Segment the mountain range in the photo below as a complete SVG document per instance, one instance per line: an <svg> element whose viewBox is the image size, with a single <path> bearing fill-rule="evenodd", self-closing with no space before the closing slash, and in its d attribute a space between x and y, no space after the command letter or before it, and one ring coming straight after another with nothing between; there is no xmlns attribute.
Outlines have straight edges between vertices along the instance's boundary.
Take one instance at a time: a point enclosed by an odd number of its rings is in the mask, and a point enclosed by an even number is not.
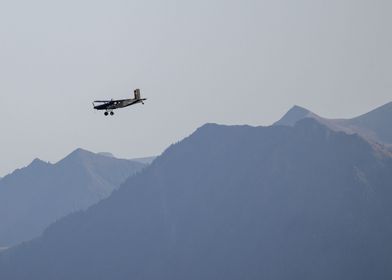
<svg viewBox="0 0 392 280"><path fill-rule="evenodd" d="M39 236L47 226L64 216L76 211L86 209L93 204L106 197L131 175L140 170L147 165L135 161L111 158L80 149L77 149L58 163L52 164L36 159L26 167L18 170L0 180L0 247L8 247L33 238Z"/></svg>
<svg viewBox="0 0 392 280"><path fill-rule="evenodd" d="M58 279L160 279L164 280L195 279L321 279L392 279L392 206L392 153L380 142L388 138L371 138L361 133L333 128L320 117L298 117L301 110L297 107L277 124L269 127L231 126L206 124L185 139L171 146L148 167L128 179L107 198L85 210L73 214L59 220L46 229L41 237L0 253L0 278L10 280L37 279L41 280ZM389 127L382 127L388 120L381 119L379 124L366 125L380 137ZM366 115L364 123L373 118Z"/></svg>

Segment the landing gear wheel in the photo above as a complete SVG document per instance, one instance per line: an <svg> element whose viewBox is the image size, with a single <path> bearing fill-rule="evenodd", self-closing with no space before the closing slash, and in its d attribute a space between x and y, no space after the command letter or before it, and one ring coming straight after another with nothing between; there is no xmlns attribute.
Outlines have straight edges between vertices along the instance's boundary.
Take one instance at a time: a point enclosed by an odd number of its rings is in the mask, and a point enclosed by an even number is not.
<svg viewBox="0 0 392 280"><path fill-rule="evenodd" d="M107 116L108 116L108 112L105 112L104 115Z"/></svg>
<svg viewBox="0 0 392 280"><path fill-rule="evenodd" d="M113 110L112 112L111 110L110 115L113 116L114 114Z"/></svg>

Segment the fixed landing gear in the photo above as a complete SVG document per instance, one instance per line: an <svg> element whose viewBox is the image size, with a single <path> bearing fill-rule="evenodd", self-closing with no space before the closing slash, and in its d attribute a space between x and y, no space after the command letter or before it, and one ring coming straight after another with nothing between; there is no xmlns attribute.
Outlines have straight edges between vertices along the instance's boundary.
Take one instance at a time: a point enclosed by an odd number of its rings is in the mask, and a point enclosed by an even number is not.
<svg viewBox="0 0 392 280"><path fill-rule="evenodd" d="M104 115L107 116L110 114L112 117L114 114L114 112L112 111L108 112L110 111L106 111L105 110Z"/></svg>

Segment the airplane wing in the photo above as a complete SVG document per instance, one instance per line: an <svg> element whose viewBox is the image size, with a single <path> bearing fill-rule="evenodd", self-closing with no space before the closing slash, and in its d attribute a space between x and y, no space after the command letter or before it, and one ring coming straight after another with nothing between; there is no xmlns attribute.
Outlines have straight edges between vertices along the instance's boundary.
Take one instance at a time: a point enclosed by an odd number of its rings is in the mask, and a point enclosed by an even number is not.
<svg viewBox="0 0 392 280"><path fill-rule="evenodd" d="M111 101L117 102L121 102L129 100L130 99L120 99L118 100L113 100Z"/></svg>
<svg viewBox="0 0 392 280"><path fill-rule="evenodd" d="M92 102L99 103L107 103L112 101L114 100L97 100Z"/></svg>

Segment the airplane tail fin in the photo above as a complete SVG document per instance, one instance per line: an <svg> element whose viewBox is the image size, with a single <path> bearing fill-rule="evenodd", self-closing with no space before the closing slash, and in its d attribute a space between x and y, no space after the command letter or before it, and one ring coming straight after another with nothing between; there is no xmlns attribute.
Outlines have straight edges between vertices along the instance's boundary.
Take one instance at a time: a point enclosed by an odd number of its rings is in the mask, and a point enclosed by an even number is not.
<svg viewBox="0 0 392 280"><path fill-rule="evenodd" d="M135 89L134 92L134 98L138 100L139 99L141 99L140 89Z"/></svg>

